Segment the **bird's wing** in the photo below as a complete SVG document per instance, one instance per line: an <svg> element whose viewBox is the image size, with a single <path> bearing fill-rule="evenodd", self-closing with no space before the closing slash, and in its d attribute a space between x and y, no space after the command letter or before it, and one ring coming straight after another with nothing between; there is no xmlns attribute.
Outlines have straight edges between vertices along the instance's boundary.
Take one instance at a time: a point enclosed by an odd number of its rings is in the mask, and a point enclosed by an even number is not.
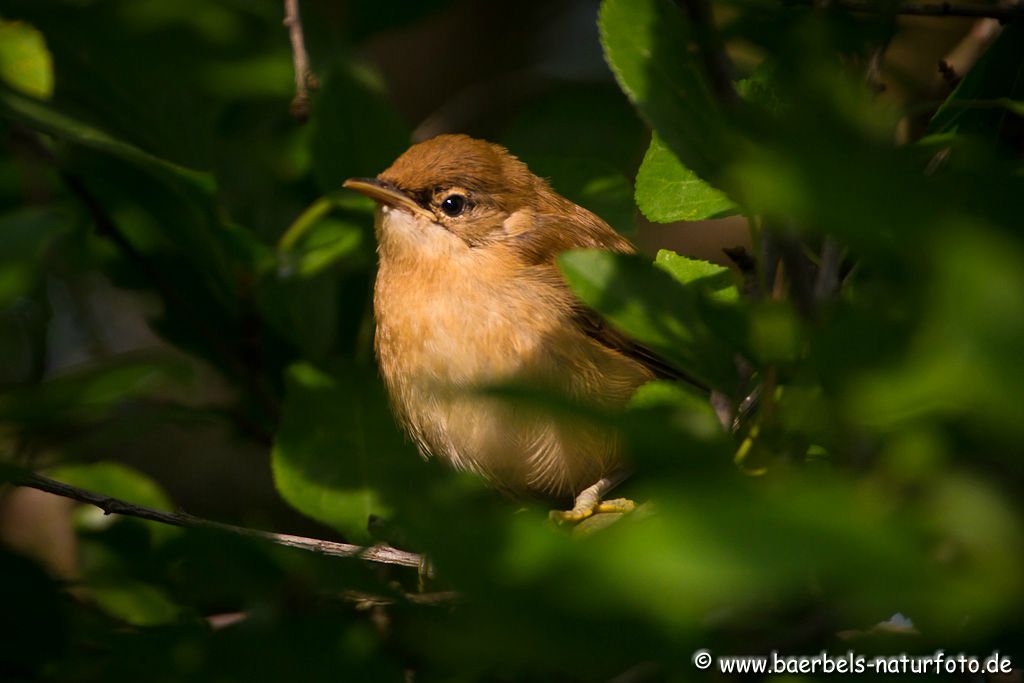
<svg viewBox="0 0 1024 683"><path fill-rule="evenodd" d="M527 259L536 265L550 266L557 276L559 284L571 296L572 310L569 319L591 339L646 367L656 377L666 379L680 379L706 390L704 384L675 367L649 348L633 340L613 327L597 312L578 299L571 291L557 270L556 257L563 251L581 248L593 248L628 254L637 252L635 247L600 218L583 208L573 205L573 210L559 213L560 219L538 220L529 235L523 235ZM563 219L568 213L570 220Z"/></svg>

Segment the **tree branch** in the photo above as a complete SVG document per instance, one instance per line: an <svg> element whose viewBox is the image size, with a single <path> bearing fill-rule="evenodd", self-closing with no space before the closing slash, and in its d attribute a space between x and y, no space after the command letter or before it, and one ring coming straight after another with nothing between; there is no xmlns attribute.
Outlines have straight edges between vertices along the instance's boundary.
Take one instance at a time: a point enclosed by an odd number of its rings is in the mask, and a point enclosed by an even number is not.
<svg viewBox="0 0 1024 683"><path fill-rule="evenodd" d="M992 18L1005 22L1024 18L1024 4L1019 2L993 5L977 4L957 4L949 2L931 3L902 3L894 6L868 0L829 0L828 7L856 13L891 14L915 16ZM795 6L810 6L816 4L816 0L784 0L784 4Z"/></svg>
<svg viewBox="0 0 1024 683"><path fill-rule="evenodd" d="M170 525L189 528L210 529L250 538L255 538L288 547L333 557L354 558L377 563L412 567L425 567L423 556L384 545L365 547L344 543L265 531L213 521L180 512L165 512L137 505L80 488L31 472L4 466L6 478L15 485L39 490L98 507L106 514L118 514Z"/></svg>
<svg viewBox="0 0 1024 683"><path fill-rule="evenodd" d="M292 49L295 79L295 95L290 106L291 114L303 122L308 118L310 111L310 103L309 90L319 87L319 82L309 66L309 57L305 46L303 28L299 11L298 0L284 0L285 15L283 23L289 30L289 36Z"/></svg>

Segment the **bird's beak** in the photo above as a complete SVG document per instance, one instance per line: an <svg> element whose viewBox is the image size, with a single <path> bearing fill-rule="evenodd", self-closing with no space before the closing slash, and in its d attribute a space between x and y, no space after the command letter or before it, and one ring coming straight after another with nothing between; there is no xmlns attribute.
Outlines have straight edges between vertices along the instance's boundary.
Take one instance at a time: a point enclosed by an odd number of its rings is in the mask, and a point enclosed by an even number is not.
<svg viewBox="0 0 1024 683"><path fill-rule="evenodd" d="M366 196L383 205L406 210L412 213L423 216L433 221L437 218L430 212L418 204L412 199L389 183L375 178L350 178L343 183L343 187L357 192Z"/></svg>

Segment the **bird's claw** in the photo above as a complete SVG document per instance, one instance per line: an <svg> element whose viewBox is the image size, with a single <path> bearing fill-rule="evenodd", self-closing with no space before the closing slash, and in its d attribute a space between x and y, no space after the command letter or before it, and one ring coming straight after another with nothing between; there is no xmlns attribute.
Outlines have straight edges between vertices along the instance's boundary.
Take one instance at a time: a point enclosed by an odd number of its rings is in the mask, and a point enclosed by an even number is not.
<svg viewBox="0 0 1024 683"><path fill-rule="evenodd" d="M623 513L630 512L636 508L636 504L631 500L623 498L608 500L602 500L600 495L608 489L598 484L584 490L576 497L573 508L565 511L557 510L549 512L549 518L556 523L578 523L598 513Z"/></svg>

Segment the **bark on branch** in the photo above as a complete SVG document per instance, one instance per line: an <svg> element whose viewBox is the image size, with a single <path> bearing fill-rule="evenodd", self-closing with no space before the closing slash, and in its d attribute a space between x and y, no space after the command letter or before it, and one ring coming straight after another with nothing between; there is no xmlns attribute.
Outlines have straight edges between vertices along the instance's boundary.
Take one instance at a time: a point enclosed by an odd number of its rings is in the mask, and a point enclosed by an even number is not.
<svg viewBox="0 0 1024 683"><path fill-rule="evenodd" d="M303 27L299 11L298 0L284 0L285 15L283 23L288 29L292 50L295 80L295 94L290 107L292 115L303 122L308 118L310 111L310 101L309 90L317 88L320 84L310 67L308 54L305 45Z"/></svg>
<svg viewBox="0 0 1024 683"><path fill-rule="evenodd" d="M98 507L107 514L118 514L170 525L189 528L210 529L245 537L264 540L283 546L335 557L354 558L377 563L412 567L424 567L423 556L384 545L367 547L313 538L270 532L213 521L180 512L166 512L132 504L122 500L79 488L35 473L22 470L13 470L5 478L15 485L39 490Z"/></svg>

